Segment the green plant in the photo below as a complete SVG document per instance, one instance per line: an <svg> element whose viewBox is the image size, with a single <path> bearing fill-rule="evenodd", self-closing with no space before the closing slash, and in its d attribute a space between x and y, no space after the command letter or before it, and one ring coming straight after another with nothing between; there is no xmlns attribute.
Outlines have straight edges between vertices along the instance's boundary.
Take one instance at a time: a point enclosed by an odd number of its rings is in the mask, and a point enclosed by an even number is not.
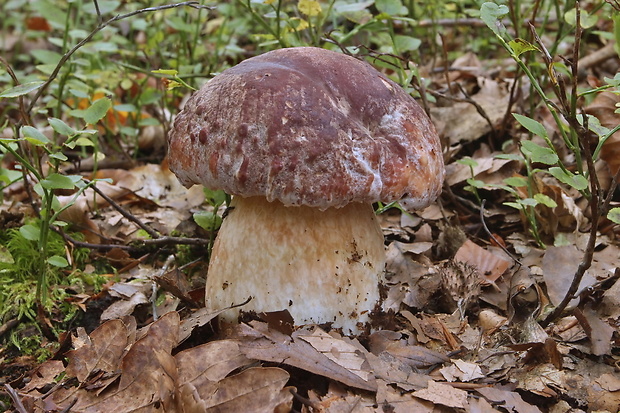
<svg viewBox="0 0 620 413"><path fill-rule="evenodd" d="M110 136L115 126L120 123L119 134L131 137L135 128L120 122L119 115L123 112L138 113L132 104L120 105L107 96L118 84L120 71L100 58L105 53L120 53L120 45L127 44L124 36L117 36L114 24L119 21L152 12L189 6L199 8L199 19L202 7L191 1L182 3L137 9L104 20L104 15L111 13L119 4L113 1L96 1L89 5L79 3L55 4L42 0L31 3L33 11L46 16L52 30L58 30L59 37L50 36L49 41L63 51L35 50L32 54L39 64L32 73L14 70L13 65L1 57L0 62L14 85L0 93L0 103L13 106L17 116L8 118L4 126L12 128L12 137L0 138L0 155L9 156L17 161L15 170L0 169L0 182L3 187L21 180L30 198L30 204L35 217L22 225L17 232L9 234L9 250L17 248L20 252L4 269L5 275L18 273L24 284L22 289L16 285L14 293L5 291L7 297L19 297L25 304L19 306L20 314L32 318L37 314L33 307L48 308L49 285L56 285L61 279L60 274L70 266L65 251L54 246L60 236L68 225L60 216L88 188L97 184L97 180L86 181L81 175L69 175L62 172L62 168L68 161L67 153L72 151L95 158L95 173L98 161L102 156L100 135ZM182 39L191 43L186 49L190 56L196 51L197 23L189 31L171 16ZM62 192L74 194L70 201L61 204L57 195ZM94 29L88 33L73 24L94 24ZM25 297L30 291L28 281L35 280L36 290L32 297ZM34 252L29 255L24 253L27 243L35 243ZM143 102L153 98L144 93L136 93ZM133 115L134 126L147 124ZM131 88L132 77L126 79L124 88ZM103 29L113 29L105 35Z"/></svg>
<svg viewBox="0 0 620 413"><path fill-rule="evenodd" d="M526 164L527 178L507 182L507 188L524 186L527 190L527 196L506 204L523 211L530 223L532 233L539 244L544 247L539 235L533 210L540 203L552 206L551 200L534 191L533 178L538 173L549 174L563 184L579 192L587 201L591 219L591 225L588 242L582 260L562 301L542 321L543 327L556 319L564 310L577 291L584 274L591 264L601 216L606 216L613 220L617 220L618 209L609 209L613 194L618 182L618 174L613 180L612 187L605 192L599 181L594 165L605 142L619 129L620 125L610 129L602 127L598 119L580 110L580 99L605 89L620 93L618 79L605 79L607 84L601 88L579 91L578 80L580 45L585 25L591 24L586 13L581 10L578 2L574 3L574 13L565 8L563 15L574 34L571 60L557 63L532 25L529 26L533 43L519 37L511 38L500 19L511 12L509 7L488 2L482 5L480 16L529 81L533 92L532 111L541 103L551 115L560 136L559 142L554 142L546 128L534 118L534 113L527 115L513 114L514 118L531 136L542 139L543 145L532 140L519 140L520 156L515 157ZM543 76L531 69L537 66L522 58L528 52L533 52L542 58ZM564 21L551 50L555 50L558 44L568 33ZM560 146L574 156L574 161L569 165L566 157L560 157ZM549 95L543 86L546 81L554 95ZM619 10L614 8L613 13L617 16ZM593 147L591 136L596 136ZM544 165L537 168L533 164ZM515 25L520 22L515 18Z"/></svg>
<svg viewBox="0 0 620 413"><path fill-rule="evenodd" d="M556 63L532 27L532 34L536 41L536 45L521 38L511 38L500 19L511 12L507 6L486 2L481 7L481 17L530 82L535 95L551 114L561 138L561 143L575 158L573 165L567 165L565 160L559 156L558 142L553 142L546 128L532 117L514 113L515 120L533 136L541 139L544 145L532 140L521 140L519 144L520 156L502 155L525 163L527 175L525 179L511 179L504 188L524 187L527 191L527 196L506 204L522 211L530 224L530 229L539 245L545 246L538 232L534 209L539 203L554 208L554 201L542 194L536 192L533 180L537 173L548 173L564 184L576 190L593 204L597 214L609 212L609 197L606 203L595 172L593 164L598 159L601 149L607 140L619 129L620 125L610 130L602 127L596 118L579 112L578 103L580 98L607 89L613 88L617 91L618 79L606 79L607 86L579 92L577 86L578 57L582 28L574 16L575 43L573 61L570 67ZM543 58L546 76L542 78L535 73L522 57L527 52L538 53ZM599 138L593 152L590 148L588 133L593 133ZM546 80L551 84L555 99L549 96L542 86ZM563 69L563 76L557 74L557 69ZM576 16L581 15L577 4ZM544 165L537 168L533 165Z"/></svg>

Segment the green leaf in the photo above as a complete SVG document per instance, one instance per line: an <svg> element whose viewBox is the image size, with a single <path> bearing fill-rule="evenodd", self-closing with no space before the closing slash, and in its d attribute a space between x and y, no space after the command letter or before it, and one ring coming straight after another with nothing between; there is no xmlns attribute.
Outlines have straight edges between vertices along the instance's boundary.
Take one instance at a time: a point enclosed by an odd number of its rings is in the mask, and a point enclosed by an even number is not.
<svg viewBox="0 0 620 413"><path fill-rule="evenodd" d="M395 35L394 38L394 43L395 47L398 52L405 52L418 50L422 42L420 39L414 37L401 35Z"/></svg>
<svg viewBox="0 0 620 413"><path fill-rule="evenodd" d="M52 158L59 160L63 162L68 160L67 156L60 152L49 153L49 157Z"/></svg>
<svg viewBox="0 0 620 413"><path fill-rule="evenodd" d="M530 51L540 51L536 46L522 39L519 38L512 40L508 43L511 48L516 55L519 56L524 53Z"/></svg>
<svg viewBox="0 0 620 413"><path fill-rule="evenodd" d="M51 142L44 134L37 129L31 126L27 125L21 128L21 132L25 139L31 143L38 146L42 146Z"/></svg>
<svg viewBox="0 0 620 413"><path fill-rule="evenodd" d="M510 177L505 179L504 178L504 183L509 186L517 188L520 187L526 187L528 186L528 182L527 178L523 177Z"/></svg>
<svg viewBox="0 0 620 413"><path fill-rule="evenodd" d="M34 225L28 224L22 226L19 230L20 234L26 239L28 240L35 241L39 240L40 234L40 228Z"/></svg>
<svg viewBox="0 0 620 413"><path fill-rule="evenodd" d="M78 132L74 128L68 125L60 119L54 118L52 117L47 119L50 125L55 131L61 135L66 136L73 136Z"/></svg>
<svg viewBox="0 0 620 413"><path fill-rule="evenodd" d="M548 196L544 194L539 193L534 195L534 199L539 203L544 205L550 208L554 208L557 207L557 203L551 198Z"/></svg>
<svg viewBox="0 0 620 413"><path fill-rule="evenodd" d="M513 112L513 115L518 122L529 131L535 135L545 138L548 137L547 131L541 123L530 118Z"/></svg>
<svg viewBox="0 0 620 413"><path fill-rule="evenodd" d="M57 173L52 173L45 179L41 181L41 186L46 189L72 189L75 187L75 183L73 179L69 176L62 175Z"/></svg>
<svg viewBox="0 0 620 413"><path fill-rule="evenodd" d="M213 212L202 211L196 212L193 216L194 220L199 226L208 231L213 231L217 229L221 226L222 218L218 215Z"/></svg>
<svg viewBox="0 0 620 413"><path fill-rule="evenodd" d="M400 0L375 0L375 7L382 13L384 13L390 16L395 16L403 14L407 12Z"/></svg>
<svg viewBox="0 0 620 413"><path fill-rule="evenodd" d="M79 146L92 147L96 146L95 145L93 141L90 138L86 137L80 137L75 140L75 144Z"/></svg>
<svg viewBox="0 0 620 413"><path fill-rule="evenodd" d="M593 27L598 21L598 15L591 15L582 8L580 11L580 25L583 29L587 29ZM576 26L576 9L573 8L564 14L564 18L567 23Z"/></svg>
<svg viewBox="0 0 620 413"><path fill-rule="evenodd" d="M487 185L486 184L485 182L481 180L477 180L472 178L470 178L465 181L472 187L475 188L483 188Z"/></svg>
<svg viewBox="0 0 620 413"><path fill-rule="evenodd" d="M505 202L502 204L516 209L521 211L522 209L523 211L524 207L522 204L515 202Z"/></svg>
<svg viewBox="0 0 620 413"><path fill-rule="evenodd" d="M206 188L203 189L207 203L215 208L219 207L226 202L228 195L222 190L213 190Z"/></svg>
<svg viewBox="0 0 620 413"><path fill-rule="evenodd" d="M471 167L473 167L478 166L478 162L473 159L470 157L465 157L456 161L457 163Z"/></svg>
<svg viewBox="0 0 620 413"><path fill-rule="evenodd" d="M22 96L40 88L45 82L41 81L33 81L35 82L30 82L18 85L9 89L4 91L5 92L0 93L0 98L12 98Z"/></svg>
<svg viewBox="0 0 620 413"><path fill-rule="evenodd" d="M566 172L559 167L553 167L549 169L549 173L561 182L570 186L578 190L584 190L588 188L588 182L586 178L581 175L577 175Z"/></svg>
<svg viewBox="0 0 620 413"><path fill-rule="evenodd" d="M559 160L557 154L550 148L541 146L531 141L521 141L521 150L524 155L529 158L533 162L542 163L548 165L555 165Z"/></svg>
<svg viewBox="0 0 620 413"><path fill-rule="evenodd" d="M498 154L494 156L494 158L499 159L511 160L516 161L520 161L520 162L524 161L524 158L521 156L517 154L513 154L507 153L509 154Z"/></svg>
<svg viewBox="0 0 620 413"><path fill-rule="evenodd" d="M112 101L108 98L102 98L97 100L88 108L84 111L83 116L84 120L89 124L95 124L104 117L106 116L108 110L112 107Z"/></svg>
<svg viewBox="0 0 620 413"><path fill-rule="evenodd" d="M617 224L620 224L620 208L616 207L617 208L611 208L607 216L608 219L613 222Z"/></svg>
<svg viewBox="0 0 620 413"><path fill-rule="evenodd" d="M494 3L490 2L486 2L482 4L480 11L480 17L483 21L498 37L502 37L502 35L506 32L506 28L504 26L501 22L501 18L502 18L509 13L508 7L504 5L498 5Z"/></svg>
<svg viewBox="0 0 620 413"><path fill-rule="evenodd" d="M41 49L31 50L31 55L35 57L39 62L45 65L56 66L62 58L62 55L56 52L49 50Z"/></svg>
<svg viewBox="0 0 620 413"><path fill-rule="evenodd" d="M56 255L55 255L48 258L47 261L50 265L61 268L67 267L69 264L66 258Z"/></svg>
<svg viewBox="0 0 620 413"><path fill-rule="evenodd" d="M7 185L18 180L22 177L22 172L17 170L10 170L2 168L0 168L0 180L1 182L5 182Z"/></svg>

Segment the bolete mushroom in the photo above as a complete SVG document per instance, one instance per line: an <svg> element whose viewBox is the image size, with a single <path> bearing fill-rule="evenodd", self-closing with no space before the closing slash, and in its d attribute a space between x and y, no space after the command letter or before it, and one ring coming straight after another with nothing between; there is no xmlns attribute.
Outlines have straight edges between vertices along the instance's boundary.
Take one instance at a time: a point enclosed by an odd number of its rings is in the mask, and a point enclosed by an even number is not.
<svg viewBox="0 0 620 413"><path fill-rule="evenodd" d="M384 239L372 207L373 202L399 200L406 208L421 208L433 201L441 190L444 172L440 143L432 123L418 104L406 91L366 62L337 52L311 47L299 47L276 50L248 59L216 76L191 97L176 118L169 139L169 166L185 186L200 184L212 189L221 189L233 195L232 209L222 224L213 248L206 284L206 306L214 310L251 300L242 310L261 312L289 310L296 325L330 323L348 333L359 333L380 300L379 283L385 264ZM222 313L224 320L237 321L239 308Z"/></svg>

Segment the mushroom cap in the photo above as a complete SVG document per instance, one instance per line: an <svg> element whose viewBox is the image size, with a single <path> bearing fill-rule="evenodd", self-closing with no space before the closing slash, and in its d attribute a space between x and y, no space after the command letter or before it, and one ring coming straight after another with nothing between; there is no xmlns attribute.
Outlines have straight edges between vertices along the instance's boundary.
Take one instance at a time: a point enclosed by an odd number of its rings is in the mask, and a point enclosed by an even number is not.
<svg viewBox="0 0 620 413"><path fill-rule="evenodd" d="M301 47L275 50L246 60L214 77L190 98L175 120L169 139L169 167L186 187L197 184L243 197L264 196L269 201L278 200L287 206L302 205L321 208L341 207L351 202L401 201L406 208L415 209L425 207L438 196L443 182L444 168L439 138L430 120L414 99L399 86L365 62L343 54L314 47Z"/></svg>

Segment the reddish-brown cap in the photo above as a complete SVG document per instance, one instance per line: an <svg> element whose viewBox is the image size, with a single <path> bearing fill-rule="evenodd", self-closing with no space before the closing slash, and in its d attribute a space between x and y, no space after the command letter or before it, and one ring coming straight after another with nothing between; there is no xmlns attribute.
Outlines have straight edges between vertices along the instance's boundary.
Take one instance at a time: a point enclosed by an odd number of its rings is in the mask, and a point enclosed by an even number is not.
<svg viewBox="0 0 620 413"><path fill-rule="evenodd" d="M169 166L184 185L201 184L212 189L222 189L228 193L245 197L264 196L270 201L277 200L286 205L303 205L322 208L340 207L350 202L367 202L403 200L405 206L412 209L424 207L438 196L443 182L444 168L439 140L431 121L412 97L399 86L365 62L343 54L318 48L302 47L276 50L248 59L216 76L191 97L176 119L169 137Z"/></svg>

